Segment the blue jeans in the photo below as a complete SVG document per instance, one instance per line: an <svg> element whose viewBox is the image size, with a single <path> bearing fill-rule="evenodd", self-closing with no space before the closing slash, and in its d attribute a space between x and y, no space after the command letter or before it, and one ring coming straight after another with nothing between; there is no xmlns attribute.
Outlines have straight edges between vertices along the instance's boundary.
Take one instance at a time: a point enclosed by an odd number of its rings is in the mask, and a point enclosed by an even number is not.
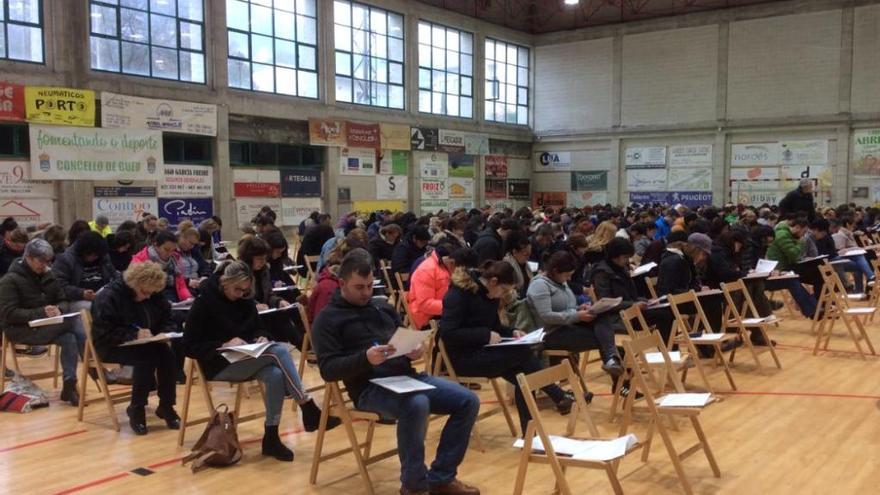
<svg viewBox="0 0 880 495"><path fill-rule="evenodd" d="M874 272L864 255L859 255L855 256L838 256L833 261L842 260L848 261L847 263L834 265L841 268L842 270L853 273L855 289L856 293L862 293L864 286L862 275L868 280L874 280Z"/></svg>
<svg viewBox="0 0 880 495"><path fill-rule="evenodd" d="M817 308L817 303L816 298L807 292L804 288L799 279L785 279L781 280L768 280L766 283L766 290L778 290L787 289L799 307L803 315L809 318L813 317Z"/></svg>
<svg viewBox="0 0 880 495"><path fill-rule="evenodd" d="M266 413L265 426L275 426L279 425L282 413L284 397L291 397L299 404L312 400L305 392L296 368L286 346L277 344L272 346L261 356L255 359L247 359L232 363L215 375L213 380L236 382L258 379L265 387L264 398Z"/></svg>
<svg viewBox="0 0 880 495"><path fill-rule="evenodd" d="M81 317L76 317L65 318L64 322L60 324L34 328L26 326L13 326L5 329L6 337L15 344L34 345L45 345L54 344L60 346L60 362L62 370L63 381L77 381L77 369L80 358L83 354L86 338Z"/></svg>
<svg viewBox="0 0 880 495"><path fill-rule="evenodd" d="M480 408L480 401L475 394L462 386L443 379L420 373L414 377L423 382L433 385L436 389L405 394L398 394L376 385L369 385L358 397L357 405L359 409L375 412L388 419L397 419L397 435L398 453L401 465L401 483L411 491L425 491L430 486L438 486L454 481L458 465L462 462L469 442L470 434ZM425 464L424 444L429 414L445 414L450 416L443 429L434 461L429 471Z"/></svg>

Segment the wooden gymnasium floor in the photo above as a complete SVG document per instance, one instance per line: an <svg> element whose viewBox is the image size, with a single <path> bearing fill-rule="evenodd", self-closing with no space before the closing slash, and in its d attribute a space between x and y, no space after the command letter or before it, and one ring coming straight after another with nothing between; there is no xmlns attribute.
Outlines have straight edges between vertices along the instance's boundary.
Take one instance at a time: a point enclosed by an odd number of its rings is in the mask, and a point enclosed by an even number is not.
<svg viewBox="0 0 880 495"><path fill-rule="evenodd" d="M714 479L705 459L698 453L684 463L696 493L836 493L878 493L880 472L872 458L880 442L880 424L878 420L880 358L860 359L840 326L830 348L840 351L811 355L812 338L806 321L789 317L784 312L782 327L774 332L784 369L759 374L742 353L734 373L740 390L736 393L723 393L725 400L703 412L702 420L723 475ZM149 409L150 434L136 438L127 427L123 406L116 406L123 431L115 433L102 404L88 406L84 423L76 422L76 409L53 401L50 408L27 414L2 414L0 422L0 492L13 494L124 493L241 493L356 494L365 493L350 456L323 463L317 486L307 484L315 435L302 432L299 418L286 409L281 428L286 442L296 450L296 461L290 464L260 457L261 423L244 423L239 430L246 456L232 468L206 470L195 475L178 463L201 432L201 426L189 431L184 449L176 446L176 432L168 431ZM459 477L481 487L484 494L506 494L512 491L518 456L501 415L484 422L483 431L489 449L484 454L470 448ZM634 494L682 493L667 453L658 440L646 465L635 455L621 463L620 475L624 491ZM609 384L594 362L588 370L590 387L598 394L590 409L602 433L611 435L617 429L608 422ZM397 459L393 458L372 466L369 470L378 494L396 494L399 487ZM600 471L568 470L574 488L581 493L611 493L607 480ZM526 481L526 494L549 494L554 486L549 466L532 465ZM392 428L379 426L377 446L394 444ZM430 460L439 436L439 422L430 426L427 450ZM691 441L693 433L683 429L672 436L679 446ZM342 445L346 438L341 430L328 434L328 445ZM26 369L47 365L48 359L21 359ZM562 421L555 411L547 410L545 415L561 433ZM215 397L231 401L231 389L215 387ZM880 345L880 322L868 327L873 340ZM709 377L719 390L724 388L723 374L713 372ZM246 403L249 409L261 407L257 393ZM315 384L316 370L307 370L305 380ZM194 397L196 411L204 412L200 396ZM646 429L637 423L634 431L642 437ZM137 467L149 470L147 476L133 473ZM770 364L770 355L763 354L764 363Z"/></svg>

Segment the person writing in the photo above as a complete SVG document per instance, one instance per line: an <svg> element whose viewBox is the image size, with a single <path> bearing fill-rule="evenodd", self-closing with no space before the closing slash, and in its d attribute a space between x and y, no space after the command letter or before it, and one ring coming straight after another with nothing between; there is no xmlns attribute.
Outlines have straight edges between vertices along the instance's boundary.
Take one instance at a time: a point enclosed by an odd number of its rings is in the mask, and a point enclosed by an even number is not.
<svg viewBox="0 0 880 495"><path fill-rule="evenodd" d="M183 346L188 357L198 360L207 380L238 382L257 379L265 386L264 400L266 415L262 445L262 454L284 461L293 461L294 453L281 442L278 431L285 397L292 397L301 407L303 425L306 431L318 430L321 411L305 391L286 345L273 344L261 356L231 363L220 353L219 348L255 343L269 343L269 333L261 326L255 303L249 298L254 282L252 273L245 261L238 261L220 263L214 274L202 286L202 290L189 312L184 331ZM328 422L328 429L338 426L341 420L332 416Z"/></svg>
<svg viewBox="0 0 880 495"><path fill-rule="evenodd" d="M443 303L443 298L449 287L450 276L457 265L475 266L476 262L476 254L468 248L460 248L452 252L452 244L443 244L436 247L414 271L410 281L410 290L407 295L410 314L413 326L418 329L423 329L428 323L430 319L439 317L442 313Z"/></svg>
<svg viewBox="0 0 880 495"><path fill-rule="evenodd" d="M123 346L121 344L129 343L163 333L176 332L176 324L172 321L170 304L162 295L166 282L166 275L161 266L151 261L130 266L123 274L122 278L113 281L97 294L91 308L95 349L102 361L133 366L131 403L126 410L132 430L138 435L147 435L145 408L155 379L159 405L155 411L157 416L164 420L169 429L177 430L180 426L180 418L174 408L176 397L176 378L179 371L175 356L167 342L157 342Z"/></svg>
<svg viewBox="0 0 880 495"><path fill-rule="evenodd" d="M386 419L396 419L398 454L401 466L401 495L425 494L448 495L479 495L480 490L456 479L456 472L465 455L471 432L479 410L479 400L474 393L447 380L415 372L411 362L422 357L423 349L418 349L405 356L388 358L396 350L387 343L401 324L399 314L387 303L373 300L373 262L366 250L356 249L344 258L339 268L340 288L315 320L313 336L320 372L325 381L342 381L357 409L376 412ZM450 415L441 433L436 458L429 469L425 464L424 443L430 414L445 414ZM369 379L402 375L433 385L433 389L405 394L398 394L371 383Z"/></svg>
<svg viewBox="0 0 880 495"><path fill-rule="evenodd" d="M108 255L108 247L104 238L97 231L89 231L80 235L76 242L55 259L52 269L67 298L71 303L71 310L89 309L99 290L113 280L117 278L118 274Z"/></svg>

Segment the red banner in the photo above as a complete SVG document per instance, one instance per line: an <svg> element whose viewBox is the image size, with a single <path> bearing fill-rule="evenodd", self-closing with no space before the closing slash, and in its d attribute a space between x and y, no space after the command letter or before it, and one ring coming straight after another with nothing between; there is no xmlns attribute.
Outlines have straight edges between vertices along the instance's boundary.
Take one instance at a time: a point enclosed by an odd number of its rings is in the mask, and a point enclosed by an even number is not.
<svg viewBox="0 0 880 495"><path fill-rule="evenodd" d="M490 179L486 178L485 181L485 186L484 190L486 199L507 199L507 180Z"/></svg>
<svg viewBox="0 0 880 495"><path fill-rule="evenodd" d="M508 178L508 164L506 156L494 155L485 155L485 173L486 178L504 179Z"/></svg>
<svg viewBox="0 0 880 495"><path fill-rule="evenodd" d="M234 183L234 195L237 197L281 197L281 185L276 183L263 183L248 182L244 183Z"/></svg>
<svg viewBox="0 0 880 495"><path fill-rule="evenodd" d="M532 197L532 208L561 208L566 206L567 198L567 193L563 192L535 192Z"/></svg>
<svg viewBox="0 0 880 495"><path fill-rule="evenodd" d="M26 114L25 109L24 86L5 82L0 82L0 121L24 121Z"/></svg>
<svg viewBox="0 0 880 495"><path fill-rule="evenodd" d="M363 124L348 122L346 123L347 139L347 145L350 147L369 148L380 149L380 128L379 124Z"/></svg>

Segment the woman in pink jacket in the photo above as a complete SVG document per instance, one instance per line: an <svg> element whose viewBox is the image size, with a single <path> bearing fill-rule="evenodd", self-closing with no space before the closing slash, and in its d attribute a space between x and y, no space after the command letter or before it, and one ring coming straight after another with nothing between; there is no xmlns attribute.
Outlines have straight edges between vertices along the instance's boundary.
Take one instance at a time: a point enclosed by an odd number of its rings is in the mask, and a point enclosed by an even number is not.
<svg viewBox="0 0 880 495"><path fill-rule="evenodd" d="M160 231L156 234L153 244L145 247L132 257L132 264L150 261L158 263L169 277L163 295L172 302L177 302L189 300L193 298L187 286L187 282L182 273L180 267L179 254L176 250L178 241L177 237L174 233L167 231Z"/></svg>
<svg viewBox="0 0 880 495"><path fill-rule="evenodd" d="M442 243L426 256L413 273L410 280L410 288L407 299L413 327L420 329L424 328L432 318L438 318L442 313L442 301L449 287L451 274L457 266L472 268L476 266L478 259L476 253L468 248L455 249L450 243Z"/></svg>

